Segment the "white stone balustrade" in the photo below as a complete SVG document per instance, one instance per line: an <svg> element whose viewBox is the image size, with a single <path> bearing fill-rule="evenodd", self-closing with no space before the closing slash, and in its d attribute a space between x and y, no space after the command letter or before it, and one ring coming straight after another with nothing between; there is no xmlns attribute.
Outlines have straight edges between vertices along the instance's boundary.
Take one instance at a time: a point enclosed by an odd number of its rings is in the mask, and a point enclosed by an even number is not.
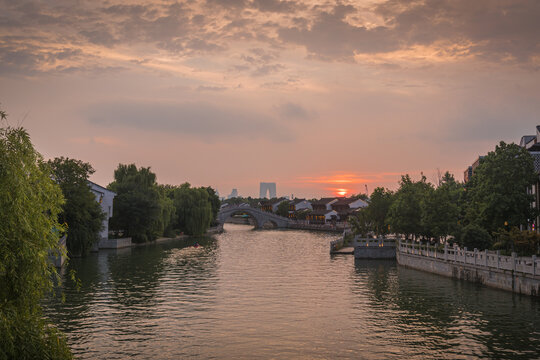
<svg viewBox="0 0 540 360"><path fill-rule="evenodd" d="M489 268L505 270L509 270L526 274L530 274L534 276L539 275L540 260L534 255L531 257L517 257L515 252L510 256L506 256L500 255L500 251L487 251L489 250L480 251L476 249L470 252L467 248L451 247L445 245L443 250L434 246L416 244L399 240L398 251L402 253L416 255L429 258L434 258L445 261L472 265L481 268Z"/></svg>

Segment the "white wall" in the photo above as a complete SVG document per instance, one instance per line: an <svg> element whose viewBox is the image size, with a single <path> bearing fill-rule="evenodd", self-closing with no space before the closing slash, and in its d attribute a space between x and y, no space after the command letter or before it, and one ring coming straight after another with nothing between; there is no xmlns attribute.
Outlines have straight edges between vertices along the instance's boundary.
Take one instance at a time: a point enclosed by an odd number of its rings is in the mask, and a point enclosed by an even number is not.
<svg viewBox="0 0 540 360"><path fill-rule="evenodd" d="M103 212L107 215L103 222L103 228L100 234L100 239L108 239L108 226L109 220L112 216L113 212L113 200L116 194L115 193L100 186L94 183L89 182L89 186L96 197L96 201L100 204Z"/></svg>

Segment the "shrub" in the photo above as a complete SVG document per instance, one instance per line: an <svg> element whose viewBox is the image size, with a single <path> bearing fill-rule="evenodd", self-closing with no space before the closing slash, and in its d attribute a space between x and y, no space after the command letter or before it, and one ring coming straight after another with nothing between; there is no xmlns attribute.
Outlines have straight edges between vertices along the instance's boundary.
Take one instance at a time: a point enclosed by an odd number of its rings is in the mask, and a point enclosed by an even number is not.
<svg viewBox="0 0 540 360"><path fill-rule="evenodd" d="M474 224L470 224L463 229L461 240L461 245L470 249L475 248L479 250L484 250L490 248L492 244L492 239L488 232L483 228L479 226Z"/></svg>

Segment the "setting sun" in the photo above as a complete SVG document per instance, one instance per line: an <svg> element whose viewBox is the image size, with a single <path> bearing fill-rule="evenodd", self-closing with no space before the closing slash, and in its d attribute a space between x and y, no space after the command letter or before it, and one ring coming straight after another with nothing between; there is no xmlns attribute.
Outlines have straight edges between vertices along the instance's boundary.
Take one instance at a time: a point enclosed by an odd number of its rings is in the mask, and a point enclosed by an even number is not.
<svg viewBox="0 0 540 360"><path fill-rule="evenodd" d="M346 189L337 189L336 194L340 196L346 196L348 192L348 190Z"/></svg>

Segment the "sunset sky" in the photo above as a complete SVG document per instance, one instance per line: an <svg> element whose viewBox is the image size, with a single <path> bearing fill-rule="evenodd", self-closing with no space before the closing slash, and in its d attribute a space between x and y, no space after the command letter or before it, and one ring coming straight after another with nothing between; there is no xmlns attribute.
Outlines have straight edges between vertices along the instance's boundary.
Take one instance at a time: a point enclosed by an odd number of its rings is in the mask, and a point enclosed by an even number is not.
<svg viewBox="0 0 540 360"><path fill-rule="evenodd" d="M0 104L9 116L9 125L27 128L36 147L46 158L66 156L90 162L96 171L91 180L107 186L119 162L151 167L161 183L213 186L225 197L235 187L242 196L258 196L259 181L276 182L278 194L304 197L327 196L342 191L357 193L380 186L396 189L400 174L411 173L416 179L422 171L432 183L438 171L450 170L461 181L464 169L480 155L492 150L498 141L517 142L523 134L534 134L540 119L540 0L499 0L280 1L276 0L131 1L25 0L0 0Z"/></svg>

